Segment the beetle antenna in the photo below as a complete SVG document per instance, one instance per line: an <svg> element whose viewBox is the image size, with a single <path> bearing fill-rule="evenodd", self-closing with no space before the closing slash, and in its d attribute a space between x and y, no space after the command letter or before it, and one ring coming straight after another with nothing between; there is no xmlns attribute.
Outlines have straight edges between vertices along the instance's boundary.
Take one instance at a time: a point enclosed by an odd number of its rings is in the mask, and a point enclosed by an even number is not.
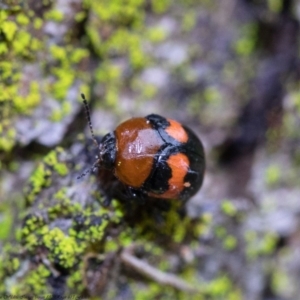
<svg viewBox="0 0 300 300"><path fill-rule="evenodd" d="M93 141L97 148L99 148L99 145L95 137L92 124L90 115L90 111L87 100L86 99L84 94L82 93L81 92L81 97L82 97L85 108L86 115L87 117L88 123L92 137ZM91 167L93 168L96 166ZM85 176L87 174L86 172Z"/></svg>
<svg viewBox="0 0 300 300"><path fill-rule="evenodd" d="M93 172L99 163L100 160L98 158L96 161L92 166L92 167L87 170L77 177L77 179L80 179L90 173Z"/></svg>

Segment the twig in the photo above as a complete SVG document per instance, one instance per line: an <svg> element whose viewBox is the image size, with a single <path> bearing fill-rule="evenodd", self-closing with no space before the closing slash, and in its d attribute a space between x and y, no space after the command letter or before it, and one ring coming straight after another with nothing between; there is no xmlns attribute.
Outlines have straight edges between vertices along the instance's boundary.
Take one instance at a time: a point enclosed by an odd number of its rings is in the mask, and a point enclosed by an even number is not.
<svg viewBox="0 0 300 300"><path fill-rule="evenodd" d="M197 289L178 277L174 275L169 273L163 272L151 266L146 262L137 258L131 254L130 248L128 248L123 250L120 257L122 262L128 266L129 266L145 276L163 285L167 285L171 286L176 289L183 291L190 292L197 292Z"/></svg>

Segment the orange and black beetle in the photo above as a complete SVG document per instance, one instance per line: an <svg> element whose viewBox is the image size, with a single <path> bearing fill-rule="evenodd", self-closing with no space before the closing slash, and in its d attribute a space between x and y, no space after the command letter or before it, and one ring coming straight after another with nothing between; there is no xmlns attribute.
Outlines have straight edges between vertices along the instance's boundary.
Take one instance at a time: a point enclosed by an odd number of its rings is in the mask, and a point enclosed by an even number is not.
<svg viewBox="0 0 300 300"><path fill-rule="evenodd" d="M104 169L112 171L117 180L127 187L133 197L147 197L169 199L187 200L197 192L201 186L203 180L205 165L204 153L202 144L195 134L188 128L175 121L155 114L152 114L145 117L130 119L122 123L112 132L105 135L100 142L99 147L98 159L94 166ZM94 140L96 142L91 125L90 118L87 110L89 123ZM87 102L82 94L86 108L87 108Z"/></svg>

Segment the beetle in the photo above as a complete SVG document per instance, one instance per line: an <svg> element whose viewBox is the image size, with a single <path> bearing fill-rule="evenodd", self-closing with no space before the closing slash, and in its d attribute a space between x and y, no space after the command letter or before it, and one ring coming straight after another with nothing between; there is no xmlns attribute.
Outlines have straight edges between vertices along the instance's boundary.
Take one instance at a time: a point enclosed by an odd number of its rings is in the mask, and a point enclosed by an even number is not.
<svg viewBox="0 0 300 300"><path fill-rule="evenodd" d="M128 189L132 198L136 197L186 201L200 189L204 177L205 163L204 151L202 143L192 130L176 121L156 114L151 114L144 117L133 118L126 121L117 126L114 131L105 135L98 144L94 134L91 122L88 104L84 94L81 94L85 108L90 129L93 140L98 149L97 159L90 171L96 168L107 170L112 173L116 180ZM80 177L84 176L87 173L83 173Z"/></svg>

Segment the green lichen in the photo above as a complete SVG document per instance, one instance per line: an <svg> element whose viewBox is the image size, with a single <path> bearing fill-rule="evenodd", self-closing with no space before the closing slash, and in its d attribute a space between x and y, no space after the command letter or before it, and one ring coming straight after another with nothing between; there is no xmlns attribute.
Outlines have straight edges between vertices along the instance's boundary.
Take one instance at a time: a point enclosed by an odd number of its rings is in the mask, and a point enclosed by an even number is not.
<svg viewBox="0 0 300 300"><path fill-rule="evenodd" d="M50 52L54 60L53 65L51 68L51 73L55 76L56 80L50 87L50 92L52 92L56 99L60 100L64 100L70 88L73 84L75 80L79 75L76 71L75 66L80 63L89 56L89 52L85 49L81 48L65 47L58 46L53 44L50 48ZM68 107L63 107L62 112L67 109L67 113L69 109Z"/></svg>
<svg viewBox="0 0 300 300"><path fill-rule="evenodd" d="M78 203L73 203L70 198L68 198L66 194L67 192L67 188L63 188L57 192L53 195L53 197L51 205L47 210L48 215L51 220L54 220L61 217L69 217L67 216L75 215L81 211L82 209L81 205Z"/></svg>
<svg viewBox="0 0 300 300"><path fill-rule="evenodd" d="M44 26L48 21L64 22L64 14L55 8L55 1L41 1L41 15L15 13L16 17L12 15L3 15L1 22L7 23L3 32L4 40L0 44L0 51L5 57L1 61L4 79L0 86L1 90L0 101L5 102L1 111L8 122L2 122L0 130L5 134L4 149L11 149L17 141L12 119L20 115L30 115L35 108L42 104L41 99L56 98L60 106L49 113L50 121L59 122L70 113L71 105L67 100L70 89L77 85L87 97L91 94L89 82L91 78L102 87L104 103L111 107L117 107L121 91L124 87L138 95L135 99L142 100L153 97L157 91L156 87L135 79L141 70L153 61L146 49L148 43L160 43L166 38L166 34L160 27L147 27L146 15L150 9L156 13L164 13L170 5L171 1L160 1L128 0L125 5L119 1L87 1L83 2L83 10L78 12L74 18L78 26L88 34L77 39L69 31L59 45L53 45L42 32ZM96 252L105 258L110 254L118 252L135 244L143 248L147 260L163 270L172 271L172 263L166 259L167 251L172 252L183 244L199 247L199 238L210 230L213 222L211 214L205 214L199 219L192 220L179 214L175 205L167 212L162 212L160 224L151 214L144 214L140 222L131 220L127 223L130 209L115 199L107 209L101 206L101 198L94 190L96 185L86 190L92 200L77 202L70 189L73 166L82 167L79 157L73 158L72 164L67 164L63 149L58 149L49 153L39 165L29 180L29 186L26 190L27 210L35 212L27 214L20 231L23 254L29 260L34 262L13 291L32 291L38 295L48 292L47 279L51 275L43 270L44 266L36 255L42 253L54 269L57 267L65 269L68 287L77 294L82 292L87 293L83 262L91 253ZM186 295L168 287L163 290L159 284L145 281L133 285L136 299L185 299ZM23 73L22 67L28 60L33 62L42 57L41 72L44 77L44 84L40 84L32 79L26 88L26 93L20 93ZM234 292L234 286L222 279L212 282L217 287L210 287L206 290L216 298L237 299L231 296ZM177 272L189 282L194 283L198 278L193 265L189 268L185 266ZM207 90L207 102L218 102L220 98L220 91ZM222 237L226 249L233 250L234 238L226 232ZM195 18L182 20L182 30L190 30L195 22ZM16 258L11 261L10 269L12 273L18 269L22 260ZM99 67L91 71L90 64L90 47L93 52L93 62L98 59ZM232 217L234 209L225 206L224 213ZM191 299L206 299L200 295L192 295ZM192 73L188 80L192 82L196 78ZM42 42L38 41L34 36L42 36ZM127 69L131 72L130 78L126 75ZM199 97L195 102L199 110ZM13 59L7 59L9 52ZM92 183L97 181L92 177Z"/></svg>
<svg viewBox="0 0 300 300"><path fill-rule="evenodd" d="M5 21L7 22L3 22L1 29L2 32L7 40L7 41L11 42L13 39L18 28L16 24L14 22L7 20Z"/></svg>
<svg viewBox="0 0 300 300"><path fill-rule="evenodd" d="M63 20L64 16L62 12L58 10L54 9L52 9L45 13L45 16L44 14L45 19L57 22L61 22Z"/></svg>
<svg viewBox="0 0 300 300"><path fill-rule="evenodd" d="M74 18L76 21L80 23L81 22L85 19L87 15L85 11L81 11L81 12L76 13L75 18Z"/></svg>
<svg viewBox="0 0 300 300"><path fill-rule="evenodd" d="M96 243L103 240L108 226L111 224L110 220L106 214L96 213L92 212L88 213L89 212L84 212L83 214L79 214L74 218L72 227L69 231L69 235L83 242Z"/></svg>
<svg viewBox="0 0 300 300"><path fill-rule="evenodd" d="M235 237L232 235L228 235L228 237L227 235L223 241L223 248L228 251L234 250L236 247L238 242L237 241L236 237Z"/></svg>
<svg viewBox="0 0 300 300"><path fill-rule="evenodd" d="M197 20L197 15L195 11L190 11L186 13L185 13L183 17L181 22L182 30L186 32L191 30L195 27Z"/></svg>
<svg viewBox="0 0 300 300"><path fill-rule="evenodd" d="M0 33L2 37L0 44L0 72L1 76L0 85L1 93L0 97L1 111L1 125L0 150L8 152L13 148L17 140L17 136L14 125L15 119L19 114L30 114L33 109L40 104L40 92L39 85L36 81L25 82L22 74L23 60L33 58L42 46L42 42L32 34L30 34L31 22L35 20L30 14L18 9L13 13L9 10L5 11L1 9L0 14Z"/></svg>
<svg viewBox="0 0 300 300"><path fill-rule="evenodd" d="M221 101L222 101L222 96L218 88L219 87L209 86L211 87L207 87L204 92L204 98L208 103L216 105Z"/></svg>
<svg viewBox="0 0 300 300"><path fill-rule="evenodd" d="M147 35L150 41L154 43L162 42L166 38L166 34L163 30L162 28L158 27L151 27L153 28L149 28L147 32Z"/></svg>
<svg viewBox="0 0 300 300"><path fill-rule="evenodd" d="M78 294L84 291L85 287L82 278L82 273L81 269L84 268L80 265L78 269L78 270L75 271L71 273L71 274L67 279L67 285L70 290L76 292L76 294Z"/></svg>
<svg viewBox="0 0 300 300"><path fill-rule="evenodd" d="M289 276L288 271L277 268L274 268L273 273L272 271L271 285L272 291L277 294L284 298L289 296L294 287L293 285L293 281Z"/></svg>
<svg viewBox="0 0 300 300"><path fill-rule="evenodd" d="M279 182L281 175L281 170L279 166L275 164L271 164L266 170L265 180L266 180L267 185L271 187L275 185Z"/></svg>
<svg viewBox="0 0 300 300"><path fill-rule="evenodd" d="M133 289L136 299L139 299L137 300L143 299L147 300L159 298L161 295L161 289L158 284L152 283L151 282L148 286L142 287L134 287L133 285L134 291ZM175 297L174 291L170 288L166 286L164 286L163 298L166 299L175 299L171 297Z"/></svg>
<svg viewBox="0 0 300 300"><path fill-rule="evenodd" d="M63 149L59 147L54 150L50 152L38 166L32 176L30 177L28 186L25 189L25 197L28 204L31 204L35 199L37 195L41 192L43 188L49 187L52 183L53 177L58 176L66 176L68 172L68 168L64 162L59 162L57 157L64 154Z"/></svg>
<svg viewBox="0 0 300 300"><path fill-rule="evenodd" d="M232 296L229 295L237 295L236 292L233 287L233 284L229 277L225 275L221 275L214 279L210 282L203 286L205 293L209 295L214 299L214 298L218 299L218 297L220 297L224 299L230 299ZM243 299L241 298L236 298L239 299Z"/></svg>
<svg viewBox="0 0 300 300"><path fill-rule="evenodd" d="M45 225L45 220L38 216L34 215L29 215L31 216L28 216L25 222L21 231L21 240L22 242L29 251L32 251L42 244L42 243L41 239L44 234L48 233L49 230L48 225Z"/></svg>
<svg viewBox="0 0 300 300"><path fill-rule="evenodd" d="M39 84L37 81L31 81L29 87L29 92L26 97L17 95L14 99L14 105L17 111L21 113L26 113L28 112L33 108L40 104L41 99L40 95Z"/></svg>
<svg viewBox="0 0 300 300"><path fill-rule="evenodd" d="M68 170L67 166L63 163L59 163L55 165L54 164L54 169L60 176L64 176L67 175L68 171Z"/></svg>
<svg viewBox="0 0 300 300"><path fill-rule="evenodd" d="M42 188L50 186L51 182L52 182L51 177L52 171L45 165L41 163L40 163L38 167L36 169L33 175L30 177L29 182L29 186L25 189L26 199L26 200L29 204L33 202L36 196L41 192Z"/></svg>
<svg viewBox="0 0 300 300"><path fill-rule="evenodd" d="M118 239L113 239L109 238L105 241L104 252L107 253L115 252L122 248L130 247L132 245L133 241L134 230L133 230L129 228L124 228L120 234L119 233ZM145 245L146 244L142 245L145 246Z"/></svg>
<svg viewBox="0 0 300 300"><path fill-rule="evenodd" d="M225 237L227 233L227 229L224 227L220 226L216 226L214 229L215 234L218 238L222 238Z"/></svg>
<svg viewBox="0 0 300 300"><path fill-rule="evenodd" d="M49 251L48 256L49 260L53 263L55 263L66 269L73 267L78 260L79 254L84 250L78 244L75 239L67 235L59 228L55 227L42 237L43 244L47 249Z"/></svg>
<svg viewBox="0 0 300 300"><path fill-rule="evenodd" d="M15 272L19 270L21 263L21 262L20 258L19 258L15 247L7 247L6 245L5 250L5 251L2 257L0 257L1 259L0 267L3 278L5 274L6 276L14 274ZM8 252L9 254L9 255L7 254ZM0 278L1 280L1 276Z"/></svg>
<svg viewBox="0 0 300 300"><path fill-rule="evenodd" d="M166 11L170 5L170 0L163 0L161 1L157 0L152 0L151 2L152 8L155 13L162 13Z"/></svg>
<svg viewBox="0 0 300 300"><path fill-rule="evenodd" d="M256 45L257 32L257 28L258 27L253 24L249 24L244 26L241 30L241 37L237 40L235 41L234 46L234 50L236 51L237 55L244 56L248 56L252 54L254 50Z"/></svg>
<svg viewBox="0 0 300 300"><path fill-rule="evenodd" d="M221 205L221 208L224 214L226 214L228 216L232 217L236 215L237 211L236 207L233 204L233 203L227 200L224 200Z"/></svg>
<svg viewBox="0 0 300 300"><path fill-rule="evenodd" d="M13 12L11 9L0 11L0 33L3 37L0 43L0 72L1 76L0 85L1 93L0 97L1 113L1 120L0 149L9 152L15 145L19 138L15 129L15 125L16 119L23 115L32 115L32 111L41 104L41 94L50 93L63 102L61 107L49 114L50 121L58 122L71 112L71 106L69 102L65 100L69 88L73 85L75 80L89 81L88 77L77 66L88 57L89 53L85 48L72 45L64 45L60 47L52 46L47 40L49 37L42 32L43 26L48 20L59 22L63 21L64 17L62 13L55 9L49 9L53 4L47 1L39 6L41 10L47 7L42 17L36 15L34 10L28 10L24 7ZM43 67L46 74L51 77L51 81L47 81L47 77L44 76L44 85L23 73L29 61L38 62L40 57L43 57L40 70L43 74ZM62 49L61 52L65 51L65 57L57 57L58 48ZM46 43L51 47L45 48ZM57 80L53 82L53 75Z"/></svg>
<svg viewBox="0 0 300 300"><path fill-rule="evenodd" d="M15 287L11 292L11 294L16 295L30 295L39 296L50 295L51 291L47 284L47 281L51 274L51 273L47 267L41 264L40 264L34 269L29 271L26 276L25 280L18 286Z"/></svg>
<svg viewBox="0 0 300 300"><path fill-rule="evenodd" d="M249 231L245 232L244 236L246 243L246 248L245 250L247 258L250 260L256 259L257 257L262 256L270 255L275 251L278 240L278 236L277 234L273 232L269 232L261 233L249 230Z"/></svg>
<svg viewBox="0 0 300 300"><path fill-rule="evenodd" d="M29 17L23 14L18 14L20 15L17 15L16 19L17 23L19 23L21 25L28 25L30 21L30 19L28 18Z"/></svg>
<svg viewBox="0 0 300 300"><path fill-rule="evenodd" d="M117 224L120 223L124 216L124 212L122 207L118 201L114 200L113 200L111 204L114 212L113 215L110 216L110 218L113 222Z"/></svg>
<svg viewBox="0 0 300 300"><path fill-rule="evenodd" d="M268 0L267 3L270 10L271 11L277 13L278 13L282 10L283 2L282 0Z"/></svg>
<svg viewBox="0 0 300 300"><path fill-rule="evenodd" d="M104 103L111 108L118 109L118 103L120 96L120 91L129 87L136 92L136 99L143 100L154 96L156 92L155 87L149 85L147 88L134 89L134 81L136 76L129 80L129 85L124 79L123 75L124 66L114 64L114 57L122 57L136 73L137 73L151 63L152 56L147 53L144 46L145 42L158 43L162 42L166 37L165 32L159 27L147 28L145 16L146 8L144 0L131 0L126 2L126 7L120 1L85 1L84 5L86 9L93 12L85 28L87 35L95 53L101 58L102 62L95 74L98 81L102 83ZM169 6L169 1L154 1L151 4L156 12L164 12Z"/></svg>

